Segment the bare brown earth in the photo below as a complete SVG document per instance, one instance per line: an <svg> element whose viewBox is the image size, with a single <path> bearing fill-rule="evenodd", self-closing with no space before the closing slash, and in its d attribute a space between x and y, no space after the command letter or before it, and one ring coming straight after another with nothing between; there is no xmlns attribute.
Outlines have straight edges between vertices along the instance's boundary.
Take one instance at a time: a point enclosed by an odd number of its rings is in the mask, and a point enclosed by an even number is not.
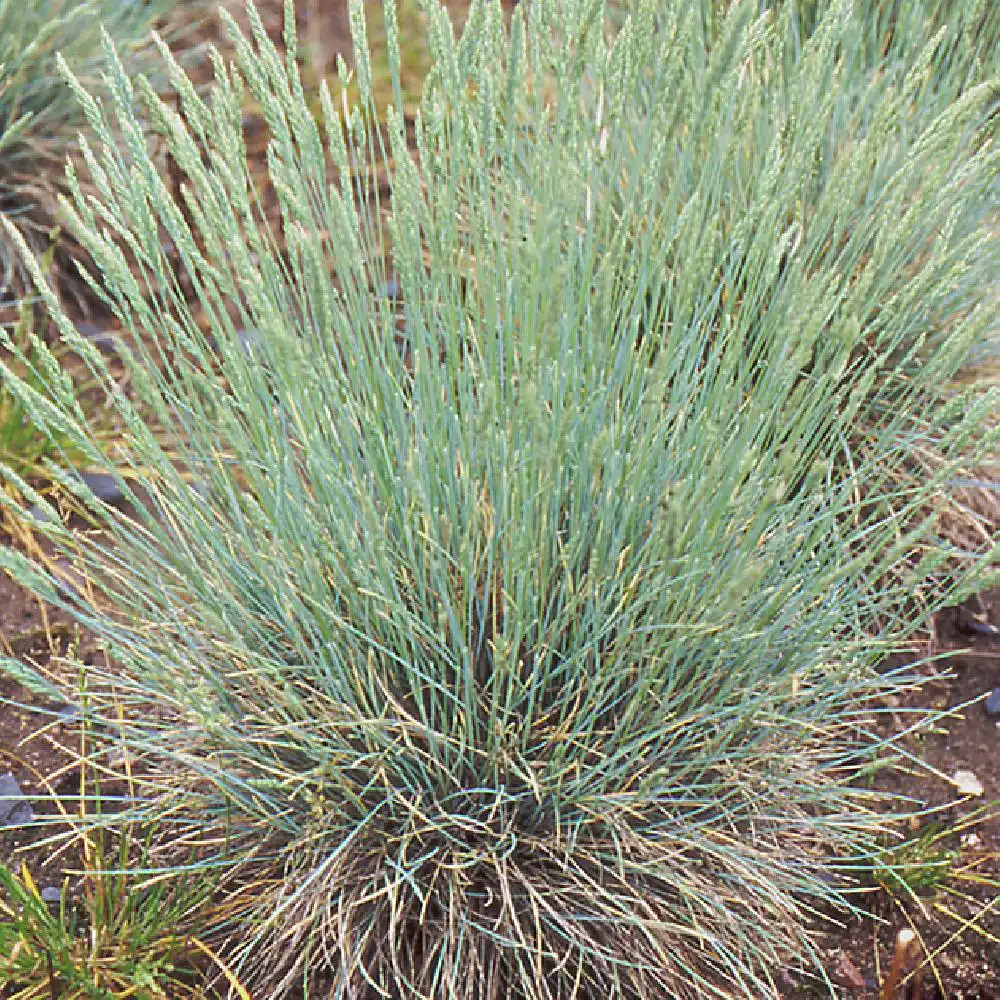
<svg viewBox="0 0 1000 1000"><path fill-rule="evenodd" d="M970 618L1000 624L1000 590L995 590L962 608L939 614L932 643L924 654L962 650L949 661L948 677L928 683L908 705L885 717L884 725L902 731L908 725L906 708L957 709L932 732L904 738L904 745L929 766L892 779L894 789L937 811L914 824L912 833L938 836L925 852L907 860L917 874L941 859L948 875L910 895L897 884L892 891L872 879L869 893L859 901L872 915L825 928L820 942L824 969L840 1000L1000 1000L1000 719L987 716L981 700L1000 683L1000 639L967 631ZM79 728L52 715L62 706L33 694L12 680L0 675L0 775L12 772L26 794L71 796L79 786ZM0 654L46 667L58 664L71 647L79 663L106 663L97 641L0 574ZM351 52L345 4L300 0L301 33L313 67L332 66L336 54ZM35 846L39 832L0 831L0 861L18 866L25 860L41 885L61 885L67 868L75 867L67 859ZM890 994L884 992L897 933L908 925L917 930L920 943L904 970L909 976ZM794 969L779 969L774 972L785 1000L799 1000L827 995L825 987ZM962 798L947 777L962 769L973 772L983 788L983 796ZM263 0L259 5L272 38L279 41L281 0ZM460 18L468 4L460 0L452 4ZM0 544L11 544L11 537L0 532Z"/></svg>
<svg viewBox="0 0 1000 1000"><path fill-rule="evenodd" d="M1000 1000L1000 716L990 717L984 709L984 697L1000 684L1000 639L968 632L970 619L1000 624L1000 590L993 590L965 604L937 615L934 639L925 654L959 651L950 659L926 667L928 674L946 668L946 676L929 682L894 714L886 717L885 726L900 733L912 723L907 707L953 711L925 734L903 737L902 744L927 766L881 779L884 786L916 800L910 807L932 811L923 819L910 821L913 837L938 835L926 849L888 855L918 882L921 864L927 874L940 861L947 877L911 894L897 884L891 891L872 880L870 894L858 900L873 916L849 921L824 935L825 971L844 1000ZM882 992L899 932L907 927L916 931L919 939L905 968L908 974L890 996ZM827 995L803 976L784 974L785 997L796 999ZM959 771L971 771L983 787L983 796L963 796L949 779Z"/></svg>

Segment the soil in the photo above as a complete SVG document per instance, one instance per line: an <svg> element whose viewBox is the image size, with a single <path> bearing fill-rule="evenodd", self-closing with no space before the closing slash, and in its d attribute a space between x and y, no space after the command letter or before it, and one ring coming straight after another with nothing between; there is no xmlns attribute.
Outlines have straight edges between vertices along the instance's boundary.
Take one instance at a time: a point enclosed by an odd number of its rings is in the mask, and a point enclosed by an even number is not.
<svg viewBox="0 0 1000 1000"><path fill-rule="evenodd" d="M898 885L891 891L873 879L869 894L859 901L872 915L840 925L825 925L820 938L824 969L838 999L853 1000L1000 1000L1000 717L988 717L981 701L1000 684L1000 638L970 631L972 621L1000 623L1000 589L937 616L930 653L961 651L948 661L948 676L930 682L894 715L886 715L884 725L902 732L907 726L906 708L927 707L956 710L929 734L903 737L903 745L929 766L893 780L893 790L913 797L927 809L940 809L914 824L913 835L941 833L923 856L909 859L915 882L933 860L945 858L948 876L910 895ZM55 714L65 706L37 695L0 673L0 774L12 773L27 796L59 795L72 809L72 796L79 790L79 727ZM0 654L49 670L64 670L62 658L72 645L75 658L86 665L107 663L99 644L63 614L44 605L0 573ZM25 860L39 885L60 885L76 861L38 845L44 830L0 830L0 862L18 867ZM313 53L313 63L332 65L338 52L349 58L350 46L345 4L300 0L304 44L323 47L322 58ZM901 929L915 929L926 961L911 955L898 988L886 993L894 941ZM774 970L782 998L797 1000L828 995L825 986L793 968ZM280 44L281 0L258 0L264 21L273 39ZM959 771L973 772L984 794L961 797L948 778ZM13 537L0 533L0 545L15 544ZM452 3L460 17L468 3ZM36 803L36 813L55 810ZM242 6L229 0L227 7L235 12Z"/></svg>
<svg viewBox="0 0 1000 1000"><path fill-rule="evenodd" d="M903 736L901 745L927 765L907 773L889 772L880 783L884 788L912 798L911 808L929 811L925 819L910 821L912 837L941 834L925 851L895 855L893 860L917 881L923 865L942 859L949 876L911 894L897 884L891 891L873 880L870 895L859 901L872 915L829 930L823 936L824 967L839 998L855 1000L1000 1000L1000 716L988 716L983 701L992 689L1000 687L1000 637L969 632L973 622L1000 623L1000 588L936 616L934 638L926 654L954 654L945 662L926 666L928 675L946 666L946 676L928 682L893 715L887 716L885 728L900 733L911 723L906 708L948 710L949 715L923 735ZM896 992L883 993L898 935L909 928L919 937ZM782 996L794 1000L828 995L815 983L786 971ZM982 796L962 795L950 779L959 771L971 772L982 786Z"/></svg>

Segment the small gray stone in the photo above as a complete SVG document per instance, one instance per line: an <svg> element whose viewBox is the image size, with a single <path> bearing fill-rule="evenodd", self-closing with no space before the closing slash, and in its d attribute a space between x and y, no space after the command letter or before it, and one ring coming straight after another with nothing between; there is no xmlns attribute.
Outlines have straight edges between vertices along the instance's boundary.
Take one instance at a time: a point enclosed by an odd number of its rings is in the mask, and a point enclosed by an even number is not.
<svg viewBox="0 0 1000 1000"><path fill-rule="evenodd" d="M62 892L58 887L52 886L46 886L41 889L39 894L42 900L48 903L60 903L62 896Z"/></svg>
<svg viewBox="0 0 1000 1000"><path fill-rule="evenodd" d="M101 350L116 353L121 345L121 337L114 331L90 322L82 321L77 323L77 330L82 336Z"/></svg>
<svg viewBox="0 0 1000 1000"><path fill-rule="evenodd" d="M0 826L16 826L29 823L35 818L30 803L12 774L0 775Z"/></svg>
<svg viewBox="0 0 1000 1000"><path fill-rule="evenodd" d="M113 505L123 502L125 497L115 477L108 473L99 473L84 472L78 474L82 482L89 487L97 499L105 503Z"/></svg>
<svg viewBox="0 0 1000 1000"><path fill-rule="evenodd" d="M73 472L74 475L93 492L96 499L109 505L117 506L122 504L127 500L114 476L108 473L94 472ZM27 511L28 516L37 521L44 523L50 519L39 504L34 504Z"/></svg>
<svg viewBox="0 0 1000 1000"><path fill-rule="evenodd" d="M79 722L82 718L82 713L79 706L68 704L61 708L56 713L56 717L59 723L63 725L71 725Z"/></svg>
<svg viewBox="0 0 1000 1000"><path fill-rule="evenodd" d="M28 517L42 523L57 521L59 519L50 517L48 515L39 504L34 504L28 509L27 513Z"/></svg>
<svg viewBox="0 0 1000 1000"><path fill-rule="evenodd" d="M979 635L994 638L1000 637L1000 628L990 622L971 617L967 617L961 621L960 628L969 635Z"/></svg>
<svg viewBox="0 0 1000 1000"><path fill-rule="evenodd" d="M985 707L986 713L990 716L1000 716L1000 687L996 687L989 694L985 702Z"/></svg>

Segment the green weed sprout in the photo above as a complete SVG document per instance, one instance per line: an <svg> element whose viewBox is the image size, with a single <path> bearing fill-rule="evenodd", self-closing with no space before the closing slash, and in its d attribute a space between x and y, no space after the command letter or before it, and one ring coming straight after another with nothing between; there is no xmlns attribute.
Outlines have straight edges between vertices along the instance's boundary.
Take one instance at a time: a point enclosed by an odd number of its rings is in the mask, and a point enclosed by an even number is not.
<svg viewBox="0 0 1000 1000"><path fill-rule="evenodd" d="M118 997L160 998L207 995L196 986L204 974L192 961L202 958L201 952L183 935L177 934L198 899L190 887L186 898L161 885L143 891L127 873L93 870L84 875L85 900L73 902L65 885L57 902L44 900L26 865L18 874L0 862L0 981L11 1000L47 1000L54 995L71 1000L114 1000ZM99 866L102 860L99 850L94 862Z"/></svg>
<svg viewBox="0 0 1000 1000"><path fill-rule="evenodd" d="M912 627L907 602L950 554L922 511L963 465L997 443L981 430L997 399L978 387L938 395L996 311L982 278L992 249L970 206L997 173L998 151L978 133L987 92L973 87L923 123L902 164L873 140L828 144L839 41L853 36L851 5L835 4L786 71L784 25L757 16L757 4L735 4L712 39L696 6L677 0L639 3L609 41L600 1L538 0L506 23L496 3L474 2L458 39L443 7L426 4L432 60L409 148L401 113L375 107L362 3L351 3L359 106L338 107L322 87L317 117L298 78L291 4L283 60L249 8L250 40L228 22L236 54L203 100L161 45L181 107L166 106L141 76L133 83L106 42L111 99L102 106L73 84L98 141L83 148L95 195L71 172L68 218L94 262L92 287L132 336L131 397L116 391L103 358L74 330L28 254L26 261L62 335L106 385L125 430L112 449L94 439L63 388L6 380L41 426L68 434L93 463L143 470L131 518L78 491L106 532L76 537L55 520L38 530L94 583L94 596L65 597L44 567L8 550L3 567L101 636L115 668L87 670L93 711L142 760L143 804L130 811L207 850L201 865L225 878L212 944L254 993L317 996L646 1000L767 995L788 961L816 968L819 914L851 903L858 857L875 857L896 817L864 778L888 744L872 727L873 701L918 683L915 672L876 669ZM241 108L253 98L271 129L267 163L281 223L270 225L246 167ZM847 442L891 358L906 375L856 455ZM149 154L135 108L163 138L184 176L177 202ZM915 426L934 428L940 461L901 487L894 473L919 444ZM911 107L912 89L879 87L874 73L870 113L889 128ZM821 152L833 191L808 227L787 209L811 191ZM921 343L921 364L909 364L913 332L952 306L962 314ZM895 177L861 213L855 191L885 169ZM389 205L366 180L373 160L391 163ZM399 95L398 24L386 2L386 39ZM170 435L169 449L138 414L142 405ZM181 285L212 323L207 338ZM774 104L785 107L761 156ZM815 269L825 242L839 249Z"/></svg>
<svg viewBox="0 0 1000 1000"><path fill-rule="evenodd" d="M1000 889L1000 881L990 875L997 856L975 832L977 826L996 817L998 802L991 802L955 820L929 819L910 837L885 849L869 861L871 881L883 892L886 901L908 925L908 930L919 943L927 965L940 990L945 992L937 957L946 953L956 938L977 934L993 945L1000 942L994 930L1000 898L994 890ZM935 947L930 947L921 931L921 924L934 928L938 939Z"/></svg>
<svg viewBox="0 0 1000 1000"><path fill-rule="evenodd" d="M128 997L138 1000L175 1000L182 997L206 999L211 995L204 988L206 957L215 957L196 936L200 914L204 913L214 882L181 869L153 876L139 874L151 864L154 849L163 850L155 829L145 831L118 816L112 824L107 809L123 809L121 800L103 792L99 772L109 768L89 757L86 730L81 747L81 782L78 814L73 816L57 798L58 816L39 821L47 825L67 824L73 841L61 849L61 858L78 857L79 870L69 871L56 898L49 898L39 888L26 862L19 870L0 862L0 981L4 997L13 1000L113 1000Z"/></svg>
<svg viewBox="0 0 1000 1000"><path fill-rule="evenodd" d="M67 435L55 440L35 426L15 395L4 387L0 387L0 461L22 477L33 478L40 469L45 458L58 456L61 450L72 454L73 442ZM12 338L22 356L31 358L30 338L34 312L29 303L25 302L20 305L18 322ZM22 372L21 377L37 391L44 391L45 379L32 367ZM43 272L47 271L51 258L51 252L43 262Z"/></svg>
<svg viewBox="0 0 1000 1000"><path fill-rule="evenodd" d="M923 825L916 835L902 843L884 851L874 862L874 880L882 888L891 894L905 894L911 897L932 893L946 884L960 854L947 839L957 839L957 834L942 821L929 821Z"/></svg>
<svg viewBox="0 0 1000 1000"><path fill-rule="evenodd" d="M0 462L18 476L44 492L51 493L52 466L80 472L86 458L75 446L72 436L45 430L36 425L16 392L0 384ZM17 325L9 336L0 330L0 343L11 344L19 360L12 360L9 355L0 359L0 363L15 366L18 378L38 392L43 392L56 373L48 367L43 374L38 367L54 357L62 367L61 379L76 392L96 434L109 441L114 435L114 427L91 396L95 386L78 365L73 365L64 348L58 347L43 356L36 349L35 325L40 317L30 301L20 303ZM48 276L57 245L54 240L40 262L42 271Z"/></svg>

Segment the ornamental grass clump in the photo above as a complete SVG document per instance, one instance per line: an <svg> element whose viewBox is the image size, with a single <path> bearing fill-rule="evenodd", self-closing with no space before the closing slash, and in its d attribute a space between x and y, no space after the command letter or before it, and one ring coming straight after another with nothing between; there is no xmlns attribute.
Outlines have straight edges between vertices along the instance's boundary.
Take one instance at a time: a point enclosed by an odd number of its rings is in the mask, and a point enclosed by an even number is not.
<svg viewBox="0 0 1000 1000"><path fill-rule="evenodd" d="M100 86L100 43L102 28L110 34L131 69L153 69L147 40L151 26L181 5L187 18L205 9L203 0L139 0L0 0L0 214L14 222L35 248L45 249L57 220L57 194L63 190L64 160L73 150L86 119L56 65L57 52L72 65L80 80L95 93ZM3 233L0 237L0 305L22 291L17 256L9 239Z"/></svg>
<svg viewBox="0 0 1000 1000"><path fill-rule="evenodd" d="M965 170L968 150L995 148L1000 120L1000 6L988 1L910 0L900 3L863 0L834 32L829 21L844 9L836 0L778 0L761 4L762 23L774 24L773 36L748 49L740 65L718 63L739 26L740 6L721 0L701 25L692 25L684 48L694 54L687 64L672 63L670 101L656 83L640 78L637 95L626 107L632 127L621 129L620 155L638 161L626 175L633 178L640 166L658 177L656 188L670 248L666 269L671 285L689 275L692 246L715 270L698 269L714 296L704 296L704 324L719 332L784 326L793 362L814 378L842 358L814 350L808 331L823 323L821 312L842 317L838 335L853 343L852 356L874 380L846 439L844 470L856 455L884 445L884 413L904 410L912 418L898 426L912 444L899 449L892 473L903 492L948 458L939 446L940 427L924 419L925 408L907 403L916 390L947 404L959 385L987 390L1000 384L1000 240L1000 186L995 173ZM933 495L932 504L953 554L940 573L959 575L996 556L1000 525L1000 454L985 447L981 464L968 463ZM926 378L927 355L944 340L957 349L963 363L941 381ZM958 268L940 248L960 239L981 242L980 258ZM664 295L652 336L674 328L675 295ZM620 175L612 175L605 190L615 200L630 197ZM947 212L937 194L939 186L962 193ZM662 155L653 155L662 135L684 136ZM985 439L996 433L995 410L981 428ZM871 220L896 216L896 227L882 229ZM927 142L940 143L936 160L927 158ZM708 200L715 206L708 214L689 210Z"/></svg>
<svg viewBox="0 0 1000 1000"><path fill-rule="evenodd" d="M427 4L430 70L409 149L403 118L374 106L361 3L351 5L360 106L340 109L322 88L318 120L298 79L291 5L283 61L250 6L251 40L227 20L237 59L215 59L215 93L204 101L162 48L181 107L165 106L141 77L133 84L106 44L111 100L101 107L74 83L98 142L83 148L96 196L72 173L68 219L95 263L92 285L133 338L130 397L64 315L29 255L27 260L62 334L105 384L125 430L112 447L91 436L66 388L5 379L40 425L68 436L95 467L142 471L129 517L104 506L79 483L66 485L106 530L74 535L53 516L37 528L93 587L72 596L43 566L6 551L7 571L103 638L112 668L87 667L88 718L131 750L144 791L120 818L171 830L177 853L223 878L210 944L255 996L601 998L763 997L786 962L815 968L818 914L849 905L855 872L869 870L904 804L880 801L869 771L894 748L871 724L877 700L917 683L913 671L876 670L911 627L902 610L951 553L920 511L961 465L995 444L979 431L997 399L976 387L942 402L937 395L994 312L975 295L987 237L953 225L997 168L997 151L975 131L986 95L970 91L927 123L898 181L819 281L795 265L796 231L770 238L787 205L780 184L809 185L812 112L828 99L827 61L853 15L840 3L804 46L799 72L780 78L750 71L783 42L779 27L739 4L710 44L699 11L681 0L641 3L609 42L603 2L555 0L516 9L508 27L496 3L474 2L459 40L443 8ZM962 314L936 337L844 473L846 441L885 365L936 310L958 303ZM794 112L780 128L787 143L762 162L742 153L739 117L772 84ZM267 162L281 223L269 226L246 164L241 108L252 97L272 131ZM900 488L892 473L916 445L915 421L936 428L943 458L925 477ZM881 154L846 139L835 153L846 205ZM178 201L151 158L139 121L148 118L184 174ZM680 201L662 196L661 165L671 157L706 176ZM744 247L737 280L759 309L723 309L733 246ZM898 288L861 351L866 302ZM5 668L38 690L57 693L55 678L8 660ZM880 92L875 111L890 121L912 100L907 90ZM939 234L918 268L903 250L912 231ZM726 242L712 237L737 191L746 199ZM708 115L734 145L704 159ZM395 5L384 4L392 73L399 74ZM389 164L390 203L368 182L373 161Z"/></svg>

